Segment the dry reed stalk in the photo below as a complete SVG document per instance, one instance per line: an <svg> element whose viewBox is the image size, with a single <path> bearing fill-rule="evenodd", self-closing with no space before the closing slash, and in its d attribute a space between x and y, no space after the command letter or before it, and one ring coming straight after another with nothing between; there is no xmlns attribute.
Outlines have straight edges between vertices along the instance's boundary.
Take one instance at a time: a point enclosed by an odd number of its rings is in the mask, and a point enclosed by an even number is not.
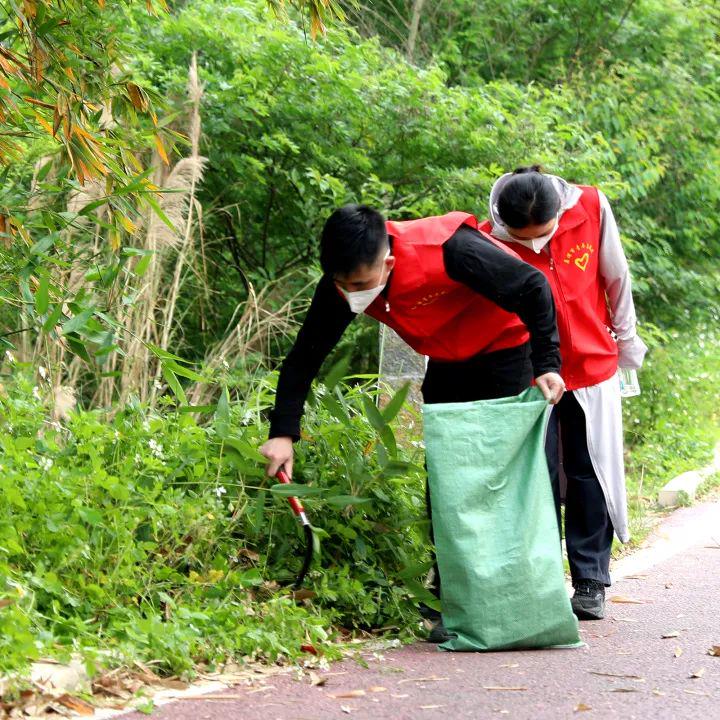
<svg viewBox="0 0 720 720"><path fill-rule="evenodd" d="M237 310L229 325L229 329L224 338L207 353L203 366L210 372L216 371L226 363L232 365L240 358L245 358L250 352L258 352L265 356L274 341L283 337L288 337L296 331L299 323L299 318L307 308L307 286L301 288L289 298L285 298L279 308L273 310L272 306L284 295L289 275L266 285L258 294L250 284L248 298ZM214 385L195 383L187 391L188 402L192 405L205 405L211 402L218 388Z"/></svg>

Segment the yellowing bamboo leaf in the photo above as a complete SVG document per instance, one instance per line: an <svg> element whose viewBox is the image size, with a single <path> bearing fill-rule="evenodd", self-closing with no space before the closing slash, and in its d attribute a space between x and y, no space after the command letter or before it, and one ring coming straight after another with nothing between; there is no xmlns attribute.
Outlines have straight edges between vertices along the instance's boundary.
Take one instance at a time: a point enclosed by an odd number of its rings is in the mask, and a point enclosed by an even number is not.
<svg viewBox="0 0 720 720"><path fill-rule="evenodd" d="M683 653L683 649L680 647L676 647L674 651L674 656L675 658L679 658Z"/></svg>
<svg viewBox="0 0 720 720"><path fill-rule="evenodd" d="M713 645L708 651L708 655L718 657L720 657L720 645Z"/></svg>
<svg viewBox="0 0 720 720"><path fill-rule="evenodd" d="M98 4L101 9L104 9L105 7L105 0L98 0Z"/></svg>
<svg viewBox="0 0 720 720"><path fill-rule="evenodd" d="M64 72L69 79L74 82L76 81L76 78L73 71L71 67L67 67L63 68Z"/></svg>
<svg viewBox="0 0 720 720"><path fill-rule="evenodd" d="M0 75L0 86L4 89L9 90L10 88L9 84L3 75Z"/></svg>
<svg viewBox="0 0 720 720"><path fill-rule="evenodd" d="M592 707L583 703L579 703L574 709L574 712L581 712L588 711L592 710Z"/></svg>
<svg viewBox="0 0 720 720"><path fill-rule="evenodd" d="M36 120L50 135L54 137L55 133L52 126L38 113L35 113Z"/></svg>
<svg viewBox="0 0 720 720"><path fill-rule="evenodd" d="M680 633L676 631L670 631L672 632L668 632L661 635L661 639L666 639L675 638L679 637Z"/></svg>
<svg viewBox="0 0 720 720"><path fill-rule="evenodd" d="M155 143L156 148L161 158L166 165L169 165L169 160L164 146L162 140L160 136L156 134L154 137Z"/></svg>
<svg viewBox="0 0 720 720"><path fill-rule="evenodd" d="M137 109L143 111L147 110L148 105L147 100L141 88L134 83L128 82L126 86L131 103Z"/></svg>
<svg viewBox="0 0 720 720"><path fill-rule="evenodd" d="M691 673L689 677L693 679L699 679L703 677L705 673L705 668L701 668Z"/></svg>
<svg viewBox="0 0 720 720"><path fill-rule="evenodd" d="M357 689L359 690L354 690L342 693L334 694L329 696L335 699L348 698L353 698L362 697L366 695L365 691L361 689Z"/></svg>
<svg viewBox="0 0 720 720"><path fill-rule="evenodd" d="M118 218L120 222L123 227L129 234L133 234L136 230L136 225L128 218L124 215L118 213Z"/></svg>

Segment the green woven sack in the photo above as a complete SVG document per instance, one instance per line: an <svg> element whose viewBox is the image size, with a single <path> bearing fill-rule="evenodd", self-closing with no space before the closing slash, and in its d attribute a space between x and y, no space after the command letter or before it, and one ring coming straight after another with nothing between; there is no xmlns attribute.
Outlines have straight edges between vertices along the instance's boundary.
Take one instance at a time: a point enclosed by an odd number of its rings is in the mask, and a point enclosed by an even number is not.
<svg viewBox="0 0 720 720"><path fill-rule="evenodd" d="M514 397L465 403L430 404L423 407L425 441L432 507L432 518L441 582L442 622L454 638L440 646L444 650L467 651L582 645L565 586L558 529L544 450L544 436L550 409L539 390L533 387Z"/></svg>

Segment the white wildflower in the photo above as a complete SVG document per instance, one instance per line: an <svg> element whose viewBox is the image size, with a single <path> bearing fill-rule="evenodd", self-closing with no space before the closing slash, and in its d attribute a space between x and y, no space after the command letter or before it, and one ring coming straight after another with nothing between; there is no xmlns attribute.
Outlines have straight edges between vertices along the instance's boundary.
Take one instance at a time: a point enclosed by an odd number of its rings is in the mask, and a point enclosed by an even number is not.
<svg viewBox="0 0 720 720"><path fill-rule="evenodd" d="M216 496L217 496L219 500L223 495L227 493L226 487L222 486L218 486L215 490Z"/></svg>
<svg viewBox="0 0 720 720"><path fill-rule="evenodd" d="M53 459L46 457L41 457L38 462L41 469L45 471L49 471L53 465Z"/></svg>
<svg viewBox="0 0 720 720"><path fill-rule="evenodd" d="M47 370L43 366L39 366L38 369L39 374L43 380L47 380Z"/></svg>
<svg viewBox="0 0 720 720"><path fill-rule="evenodd" d="M151 454L155 457L159 459L163 459L163 446L155 440L151 438L148 443Z"/></svg>

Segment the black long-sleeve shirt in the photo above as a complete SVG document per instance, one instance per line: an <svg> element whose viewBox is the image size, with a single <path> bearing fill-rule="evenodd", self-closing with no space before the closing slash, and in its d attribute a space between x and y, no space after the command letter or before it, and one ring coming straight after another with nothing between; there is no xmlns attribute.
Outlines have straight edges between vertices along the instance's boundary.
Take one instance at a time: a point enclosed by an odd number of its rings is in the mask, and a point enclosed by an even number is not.
<svg viewBox="0 0 720 720"><path fill-rule="evenodd" d="M443 256L446 272L451 279L464 284L492 301L505 310L517 314L531 333L531 359L535 376L560 369L560 355L554 303L548 282L541 272L497 247L480 233L463 224L443 246ZM308 312L294 345L283 363L277 387L275 408L271 415L270 437L288 436L298 440L300 433L300 421L309 389L323 362L338 342L355 315L335 287L332 278L324 275L316 289ZM392 279L392 274L384 291L388 292Z"/></svg>

